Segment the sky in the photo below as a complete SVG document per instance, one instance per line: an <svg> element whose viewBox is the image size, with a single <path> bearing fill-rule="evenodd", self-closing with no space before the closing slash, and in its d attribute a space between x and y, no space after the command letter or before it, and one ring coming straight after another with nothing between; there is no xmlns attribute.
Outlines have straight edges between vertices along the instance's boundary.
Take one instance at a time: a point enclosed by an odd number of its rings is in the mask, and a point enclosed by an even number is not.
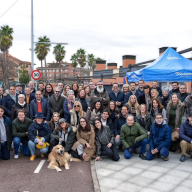
<svg viewBox="0 0 192 192"><path fill-rule="evenodd" d="M66 54L64 61L70 62L71 55L75 53L80 48L85 49L87 54L93 54L97 57L107 60L107 63L113 62L118 63L118 67L122 65L122 55L136 55L136 63L157 58L159 55L159 47L177 47L177 51L192 47L192 34L191 15L192 0L163 0L159 1L149 0L99 0L95 1L91 0L33 0L34 10L34 42L38 41L38 37L45 36L49 37L52 42L58 42L69 43L65 46ZM0 0L0 26L7 25L13 28L13 45L10 49L9 53L13 56L24 61L31 61L31 0L19 0L7 13L3 14L17 0ZM47 63L55 61L53 50L53 44L51 50L47 57ZM34 54L34 61L37 65L35 67L40 66L40 62ZM192 53L182 54L186 57L191 57Z"/></svg>

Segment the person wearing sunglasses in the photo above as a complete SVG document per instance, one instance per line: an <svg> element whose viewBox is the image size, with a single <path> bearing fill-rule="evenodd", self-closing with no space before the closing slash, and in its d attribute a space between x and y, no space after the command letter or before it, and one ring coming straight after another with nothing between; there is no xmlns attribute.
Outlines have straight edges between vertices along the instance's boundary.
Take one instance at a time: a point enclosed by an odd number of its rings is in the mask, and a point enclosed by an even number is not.
<svg viewBox="0 0 192 192"><path fill-rule="evenodd" d="M93 158L95 158L96 149L95 140L95 133L94 128L93 126L89 124L88 120L84 117L81 117L79 121L80 121L79 125L78 125L76 137L77 137L77 142L73 145L72 149L75 151L77 151L78 155L85 161L89 161Z"/></svg>
<svg viewBox="0 0 192 192"><path fill-rule="evenodd" d="M79 101L75 101L73 108L70 112L70 118L71 116L70 123L73 128L74 132L76 132L78 124L79 124L79 119L84 116L85 116L85 112L83 111L81 103Z"/></svg>
<svg viewBox="0 0 192 192"><path fill-rule="evenodd" d="M49 98L48 102L50 106L50 108L51 116L52 116L54 112L57 112L61 115L59 116L63 116L64 115L63 110L63 104L65 100L65 98L60 95L61 91L60 93L60 88L58 87L56 87L54 91L54 94Z"/></svg>

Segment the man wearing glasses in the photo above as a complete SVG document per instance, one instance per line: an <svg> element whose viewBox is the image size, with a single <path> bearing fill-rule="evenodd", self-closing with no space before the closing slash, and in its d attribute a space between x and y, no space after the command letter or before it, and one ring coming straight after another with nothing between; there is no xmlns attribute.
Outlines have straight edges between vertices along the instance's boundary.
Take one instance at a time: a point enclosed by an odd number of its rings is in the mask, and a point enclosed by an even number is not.
<svg viewBox="0 0 192 192"><path fill-rule="evenodd" d="M107 108L108 106L108 104L110 100L108 93L103 86L103 81L99 80L97 83L97 87L95 88L94 92L91 93L91 102L96 101L94 100L98 100L102 101L104 108Z"/></svg>
<svg viewBox="0 0 192 192"><path fill-rule="evenodd" d="M61 90L60 87L56 87L54 91L54 94L50 97L48 101L50 108L51 116L52 116L54 112L57 112L61 115L59 116L63 116L64 115L63 110L63 104L65 100L66 99L59 94L61 94Z"/></svg>
<svg viewBox="0 0 192 192"><path fill-rule="evenodd" d="M152 160L155 156L161 157L159 156L163 156L163 160L166 161L170 160L169 159L169 148L171 144L171 130L170 126L166 124L163 118L162 114L158 113L155 118L155 123L151 126L150 135L150 139L149 144L150 142L150 148L146 156L147 161L148 160Z"/></svg>

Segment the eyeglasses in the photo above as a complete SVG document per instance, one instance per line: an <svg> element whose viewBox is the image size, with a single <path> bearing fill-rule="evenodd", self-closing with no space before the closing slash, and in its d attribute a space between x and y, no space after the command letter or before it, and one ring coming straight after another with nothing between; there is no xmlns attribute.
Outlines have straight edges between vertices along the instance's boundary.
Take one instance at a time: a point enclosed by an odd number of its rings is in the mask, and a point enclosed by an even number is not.
<svg viewBox="0 0 192 192"><path fill-rule="evenodd" d="M96 85L102 86L104 84L98 84Z"/></svg>
<svg viewBox="0 0 192 192"><path fill-rule="evenodd" d="M162 119L162 117L158 117L160 118L154 118L158 120L161 119Z"/></svg>
<svg viewBox="0 0 192 192"><path fill-rule="evenodd" d="M78 105L74 105L74 107L81 107Z"/></svg>
<svg viewBox="0 0 192 192"><path fill-rule="evenodd" d="M87 121L80 121L80 123L85 123Z"/></svg>

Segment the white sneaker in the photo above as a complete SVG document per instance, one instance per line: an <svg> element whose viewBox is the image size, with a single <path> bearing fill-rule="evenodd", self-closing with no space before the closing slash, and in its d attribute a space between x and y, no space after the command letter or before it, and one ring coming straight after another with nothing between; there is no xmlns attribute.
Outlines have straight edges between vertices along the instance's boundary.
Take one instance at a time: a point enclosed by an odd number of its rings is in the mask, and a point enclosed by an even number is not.
<svg viewBox="0 0 192 192"><path fill-rule="evenodd" d="M17 159L19 158L19 155L14 155L14 158Z"/></svg>

